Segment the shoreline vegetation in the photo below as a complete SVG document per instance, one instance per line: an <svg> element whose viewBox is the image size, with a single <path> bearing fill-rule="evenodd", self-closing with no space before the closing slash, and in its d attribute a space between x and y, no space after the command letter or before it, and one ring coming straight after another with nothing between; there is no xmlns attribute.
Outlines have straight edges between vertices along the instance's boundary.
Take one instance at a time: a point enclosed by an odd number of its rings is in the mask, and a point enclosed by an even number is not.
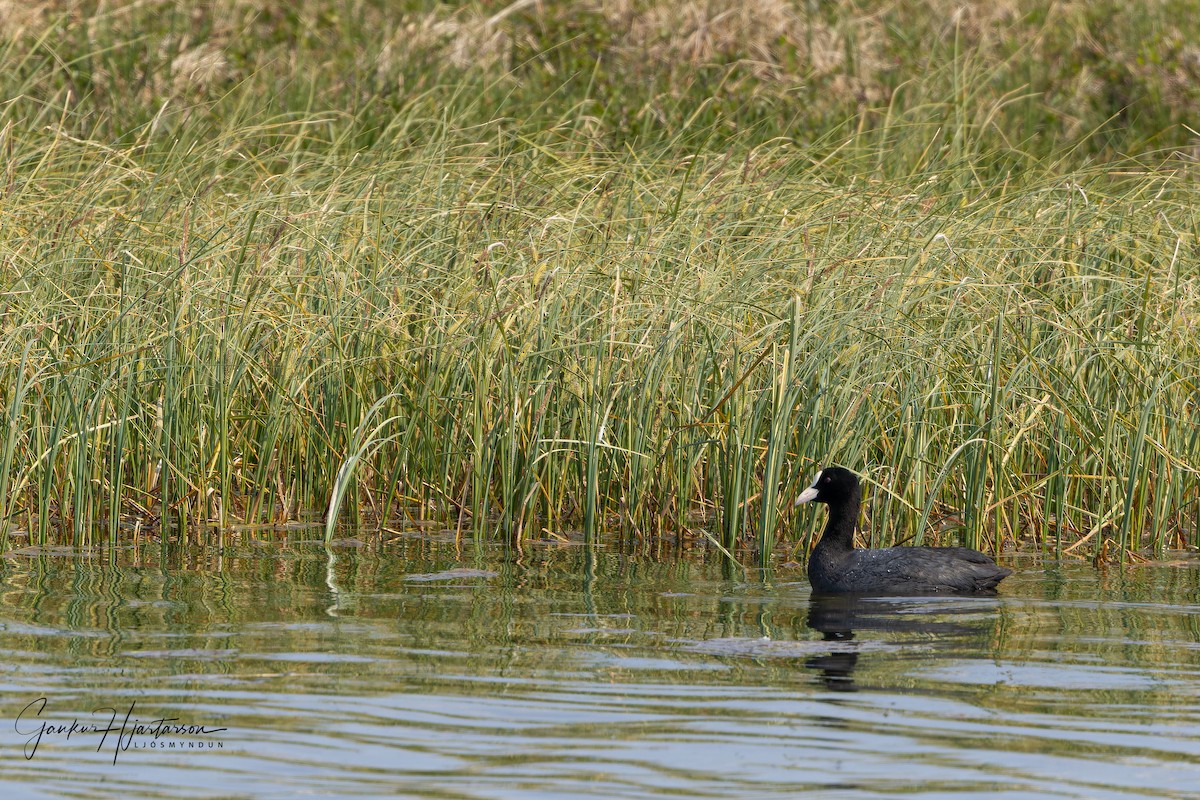
<svg viewBox="0 0 1200 800"><path fill-rule="evenodd" d="M959 543L994 553L1015 546L1097 558L1137 558L1198 545L1200 450L1200 11L1195 3L1037 2L634 2L394 3L359 0L0 3L0 545L125 543L148 537L222 542L255 526L317 519L392 526L431 520L469 535L512 539L693 536L760 563L810 547L819 525L789 502L821 464L843 464L868 480L863 535L868 544Z"/></svg>

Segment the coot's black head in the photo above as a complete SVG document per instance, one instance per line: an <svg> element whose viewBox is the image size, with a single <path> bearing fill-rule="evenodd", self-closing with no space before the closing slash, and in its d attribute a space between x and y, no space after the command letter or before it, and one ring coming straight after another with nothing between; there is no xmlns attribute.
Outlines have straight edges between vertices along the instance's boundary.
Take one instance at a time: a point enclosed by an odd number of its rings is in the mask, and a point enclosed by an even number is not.
<svg viewBox="0 0 1200 800"><path fill-rule="evenodd" d="M828 467L818 473L813 483L798 496L796 505L812 501L833 505L842 504L860 497L860 484L857 475L848 469L837 467Z"/></svg>

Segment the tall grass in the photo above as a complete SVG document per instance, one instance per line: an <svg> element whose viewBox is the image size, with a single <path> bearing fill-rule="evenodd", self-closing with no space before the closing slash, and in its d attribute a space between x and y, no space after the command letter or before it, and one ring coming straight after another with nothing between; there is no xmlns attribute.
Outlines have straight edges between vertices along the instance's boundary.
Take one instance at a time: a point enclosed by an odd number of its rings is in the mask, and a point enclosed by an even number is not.
<svg viewBox="0 0 1200 800"><path fill-rule="evenodd" d="M110 117L134 112L96 102L121 84L98 86L87 101L27 68L43 51L10 45L3 55L12 102L0 114L8 165L0 240L0 525L42 541L119 541L148 534L223 538L251 526L318 518L390 525L437 518L466 535L509 538L704 535L729 551L753 550L764 562L785 549L808 547L817 521L786 502L819 464L845 463L868 476L867 536L872 542L952 540L995 550L1012 541L1072 552L1176 547L1193 537L1200 510L1198 384L1197 186L1192 163L1165 153L1094 163L1081 145L1040 160L996 144L993 117L1009 107L961 52L947 68L956 81L945 99L868 113L872 123L830 128L805 145L760 121L739 135L727 113L700 111L617 145L588 124L587 105L532 104L507 75L495 84L466 69L455 89L420 92L389 108L300 66L270 102L258 71L207 104L182 105L179 97L117 136ZM129 47L83 51L110 68ZM310 54L340 45L302 40L294 52Z"/></svg>

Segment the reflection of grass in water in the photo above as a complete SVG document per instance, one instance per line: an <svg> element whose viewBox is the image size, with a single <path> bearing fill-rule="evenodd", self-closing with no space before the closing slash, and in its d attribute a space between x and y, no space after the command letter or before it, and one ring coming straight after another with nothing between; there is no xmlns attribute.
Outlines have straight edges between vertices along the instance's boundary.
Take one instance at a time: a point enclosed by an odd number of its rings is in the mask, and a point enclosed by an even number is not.
<svg viewBox="0 0 1200 800"><path fill-rule="evenodd" d="M581 14L519 4L507 14L377 20L371 11L330 16L314 3L294 14L141 17L140 6L82 21L34 15L1 48L7 180L0 308L0 514L43 541L137 540L165 516L182 536L189 524L291 521L322 512L334 493L353 519L436 519L478 534L527 539L573 530L644 536L706 526L729 550L752 544L768 558L780 534L795 529L805 545L815 520L794 520L782 501L821 463L844 462L872 479L865 533L873 544L938 538L993 549L1014 538L1073 548L1172 546L1197 514L1196 319L1196 191L1183 169L1088 161L1161 134L1194 91L1165 77L1191 63L1167 35L1155 60L1125 59L1121 32L1103 55L1061 44L1090 24L1088 9L1069 5L1044 19L1012 9L1011 41L969 14L936 30L911 13L911 37L932 60L920 73L895 69L896 31L838 9L802 17L764 2L761 14L710 19L711 39L689 38L691 5L634 16L598 65L577 62L614 22L606 5ZM1173 99L1107 128L1092 85L1063 83L1099 58L1132 95ZM1049 96L1088 96L1071 121L1016 91L1025 83ZM649 82L630 52L671 65ZM45 30L60 56L50 65L33 32ZM499 81L467 62L510 64ZM576 46L547 47L569 31Z"/></svg>
<svg viewBox="0 0 1200 800"><path fill-rule="evenodd" d="M380 752L396 755L387 779L427 786L429 773L410 752L452 757L456 774L468 762L474 789L511 778L515 760L543 752L542 765L580 753L605 753L607 774L660 768L664 742L679 742L691 752L719 747L778 754L763 763L796 763L799 777L836 758L838 769L881 775L879 764L909 763L903 785L928 787L941 764L956 775L972 764L1005 786L1084 786L1096 776L1057 767L1086 758L1113 762L1133 754L1170 771L1195 764L1172 753L1194 743L1194 712L1176 688L1085 690L1053 683L1054 670L1078 681L1100 663L1143 676L1183 661L1194 615L1177 610L1195 596L1197 571L1153 566L1100 577L1087 565L1067 564L1060 577L1067 604L1039 599L1050 591L1031 588L992 600L949 599L868 605L877 625L889 616L913 627L899 631L860 626L852 652L805 627L812 603L803 587L726 581L718 559L665 559L600 550L590 584L583 579L586 554L578 547L528 547L517 564L497 546L466 560L452 542L405 539L384 545L373 539L362 549L338 553L332 579L348 606L341 617L330 616L329 557L318 545L188 549L161 563L159 548L117 551L118 569L98 558L5 559L2 606L17 709L45 674L70 674L73 680L50 703L65 718L136 699L139 711L229 727L226 754L242 754L238 775L289 775L312 768L332 785L378 785ZM947 682L945 672L968 666L998 673L1014 662L1046 665L1045 683ZM85 738L41 755L38 781L59 757L63 776L89 776L87 756L96 741ZM473 587L410 583L408 574L439 574L464 563L502 573ZM1128 642L1122 627L1133 618L1112 601L1148 599L1135 616L1162 636L1163 648ZM831 697L829 675L845 664L824 655L858 655L842 683L861 690L855 698ZM714 784L708 773L679 772L680 791L695 796ZM738 797L762 793L765 783L757 777L733 788ZM946 622L971 629L962 636L921 631ZM1023 770L1022 753L1036 754L1044 772ZM879 777L879 795L900 783ZM1042 569L1016 576L1028 587ZM353 750L372 762L359 773ZM712 643L712 652L694 652L692 643ZM772 636L756 654L755 636ZM794 795L794 781L776 794Z"/></svg>
<svg viewBox="0 0 1200 800"><path fill-rule="evenodd" d="M1066 564L1059 598L1053 576L1029 569L1007 597L868 600L842 614L814 619L821 604L801 587L726 580L719 557L662 560L650 554L597 553L592 583L581 581L586 555L578 548L530 547L520 564L491 547L479 555L477 576L450 581L413 581L414 576L445 575L464 562L454 544L411 541L330 556L316 544L284 548L187 548L163 560L159 548L117 552L117 562L67 557L7 560L3 597L13 653L42 653L86 667L121 656L136 656L139 664L170 663L167 675L238 675L261 682L292 681L292 690L321 692L330 676L364 689L394 676L398 661L427 668L430 681L467 674L574 676L586 667L619 682L668 680L681 668L706 674L688 681L788 685L812 682L802 663L822 653L860 653L855 673L867 687L931 687L942 681L924 674L926 667L979 658L997 670L1010 664L1161 668L1191 682L1196 616L1186 607L1198 590L1198 571L1164 567L1131 568L1122 579L1100 577L1086 564ZM1022 685L987 688L988 707L1049 709L1055 700L1047 693L1021 699ZM1147 690L1140 682L1136 690L1149 706L1178 703L1169 686ZM234 649L241 667L230 672L230 660L215 655ZM1114 702L1128 702L1128 690L1107 688ZM826 633L849 629L855 637L825 641ZM679 667L654 666L655 658L679 661Z"/></svg>

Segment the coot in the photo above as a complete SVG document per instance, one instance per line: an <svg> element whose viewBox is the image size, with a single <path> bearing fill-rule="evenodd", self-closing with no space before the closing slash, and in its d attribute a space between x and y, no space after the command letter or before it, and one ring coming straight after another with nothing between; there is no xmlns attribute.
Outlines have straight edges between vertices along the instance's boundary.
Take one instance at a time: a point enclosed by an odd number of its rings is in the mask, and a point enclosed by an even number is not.
<svg viewBox="0 0 1200 800"><path fill-rule="evenodd" d="M859 515L862 493L858 477L852 471L839 467L829 467L819 472L811 486L798 495L796 505L814 500L829 506L829 518L820 540L811 555L808 566L809 578L815 592L881 595L957 594L989 592L1012 570L998 566L987 555L966 547L895 547L883 549L855 549L853 542L854 529Z"/></svg>

